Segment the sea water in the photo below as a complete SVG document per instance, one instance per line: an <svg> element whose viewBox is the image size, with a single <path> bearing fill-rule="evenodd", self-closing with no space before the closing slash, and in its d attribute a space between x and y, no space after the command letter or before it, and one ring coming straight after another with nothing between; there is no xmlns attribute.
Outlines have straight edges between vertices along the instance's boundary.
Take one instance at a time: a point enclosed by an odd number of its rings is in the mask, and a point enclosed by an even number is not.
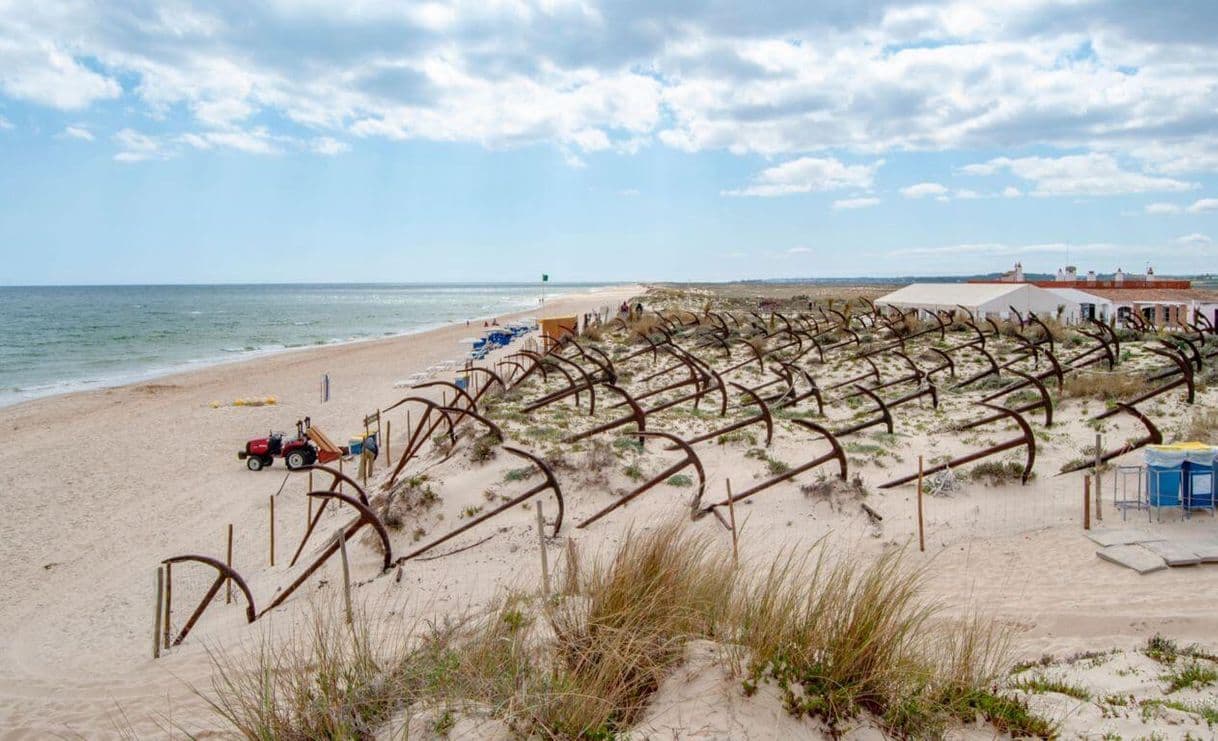
<svg viewBox="0 0 1218 741"><path fill-rule="evenodd" d="M326 285L292 285L0 287L0 405L68 391L119 385L197 367L290 349L363 340L422 331L448 323L469 320L480 326L483 318L539 307L543 288L538 284L424 284ZM599 286L583 284L546 285L545 298Z"/></svg>

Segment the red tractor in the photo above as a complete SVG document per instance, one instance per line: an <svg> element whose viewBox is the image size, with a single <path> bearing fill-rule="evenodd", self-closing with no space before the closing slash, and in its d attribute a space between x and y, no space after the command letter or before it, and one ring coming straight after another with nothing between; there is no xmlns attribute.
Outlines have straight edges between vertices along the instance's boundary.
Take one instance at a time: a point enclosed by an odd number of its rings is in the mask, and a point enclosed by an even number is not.
<svg viewBox="0 0 1218 741"><path fill-rule="evenodd" d="M305 424L298 421L296 437L285 440L285 433L272 432L266 437L249 440L243 450L238 451L238 459L246 461L249 470L258 471L266 467L271 466L275 457L282 457L288 469L295 470L315 463L318 458L318 450L306 435Z"/></svg>

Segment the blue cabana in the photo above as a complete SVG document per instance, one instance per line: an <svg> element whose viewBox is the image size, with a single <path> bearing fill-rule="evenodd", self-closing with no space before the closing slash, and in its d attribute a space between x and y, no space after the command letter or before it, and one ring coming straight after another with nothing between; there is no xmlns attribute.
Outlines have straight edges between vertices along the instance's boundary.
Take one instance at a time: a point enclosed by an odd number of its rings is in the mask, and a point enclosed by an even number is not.
<svg viewBox="0 0 1218 741"><path fill-rule="evenodd" d="M1169 445L1148 446L1145 450L1148 504L1153 508L1180 507L1186 512L1197 509L1215 510L1215 461L1218 456L1218 447L1195 442L1186 442Z"/></svg>

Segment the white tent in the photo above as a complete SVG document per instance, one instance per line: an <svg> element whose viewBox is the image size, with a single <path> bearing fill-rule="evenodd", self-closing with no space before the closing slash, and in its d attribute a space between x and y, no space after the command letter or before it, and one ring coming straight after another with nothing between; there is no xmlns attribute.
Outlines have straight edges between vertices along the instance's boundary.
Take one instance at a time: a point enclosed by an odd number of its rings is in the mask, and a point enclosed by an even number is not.
<svg viewBox="0 0 1218 741"><path fill-rule="evenodd" d="M916 283L904 287L875 300L877 305L907 310L911 309L928 312L966 308L976 317L1011 318L1011 306L1024 315L1031 311L1041 316L1060 317L1061 321L1069 323L1077 322L1079 315L1079 303L1029 283Z"/></svg>

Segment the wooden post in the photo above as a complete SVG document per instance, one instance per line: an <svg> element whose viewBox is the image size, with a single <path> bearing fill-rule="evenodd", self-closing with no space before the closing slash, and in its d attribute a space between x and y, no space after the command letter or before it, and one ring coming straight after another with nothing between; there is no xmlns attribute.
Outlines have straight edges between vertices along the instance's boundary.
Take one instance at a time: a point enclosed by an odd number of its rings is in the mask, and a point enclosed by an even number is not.
<svg viewBox="0 0 1218 741"><path fill-rule="evenodd" d="M160 657L160 647L162 628L163 598L164 580L164 569L158 565L156 572L156 600L155 607L156 607L153 638L153 658L156 659Z"/></svg>
<svg viewBox="0 0 1218 741"><path fill-rule="evenodd" d="M387 466L391 465L392 459L390 450L391 428L391 420L386 420L385 425L385 435L383 443L384 445L386 456L385 460Z"/></svg>
<svg viewBox="0 0 1218 741"><path fill-rule="evenodd" d="M739 564L738 559L738 545L737 528L730 479L726 479L726 484L730 523L731 527L732 545L733 561L734 567L738 568Z"/></svg>
<svg viewBox="0 0 1218 741"><path fill-rule="evenodd" d="M270 566L274 568L275 562L275 497L271 496L269 501L270 507L270 550L269 554L270 562Z"/></svg>
<svg viewBox="0 0 1218 741"><path fill-rule="evenodd" d="M923 457L919 455L919 469L917 485L917 518L919 542L919 548L920 552L925 552L924 531L923 502Z"/></svg>
<svg viewBox="0 0 1218 741"><path fill-rule="evenodd" d="M351 602L349 564L345 539L343 536L343 531L339 530L335 535L338 543L341 556L346 620L349 625L353 622L352 606Z"/></svg>
<svg viewBox="0 0 1218 741"><path fill-rule="evenodd" d="M1095 505L1095 516L1098 521L1102 522L1103 518L1102 510L1101 481L1100 470L1102 463L1101 459L1102 455L1102 434L1096 433L1095 456L1095 483L1094 487Z"/></svg>
<svg viewBox="0 0 1218 741"><path fill-rule="evenodd" d="M165 584L164 615L161 623L163 644L166 649L170 646L170 632L172 596L172 564L168 562L165 566Z"/></svg>
<svg viewBox="0 0 1218 741"><path fill-rule="evenodd" d="M307 496L307 505L306 522L306 526L312 523L312 498Z"/></svg>
<svg viewBox="0 0 1218 741"><path fill-rule="evenodd" d="M343 458L340 453L338 461L338 469L340 474L344 473L343 472ZM338 492L341 493L343 492L343 482L341 478L338 482Z"/></svg>
<svg viewBox="0 0 1218 741"><path fill-rule="evenodd" d="M1093 483L1091 475L1085 475L1084 480L1084 529L1089 530L1091 529L1093 518L1093 503L1091 495Z"/></svg>
<svg viewBox="0 0 1218 741"><path fill-rule="evenodd" d="M538 500L536 510L536 517L543 582L543 597L548 599L550 594L550 580L548 566L547 554L544 537L544 518L542 510L542 502Z"/></svg>
<svg viewBox="0 0 1218 741"><path fill-rule="evenodd" d="M233 526L230 522L227 527L227 553L226 564L231 570L232 564L233 540ZM226 591L226 604L230 604L232 600L231 583L231 579L225 577Z"/></svg>

